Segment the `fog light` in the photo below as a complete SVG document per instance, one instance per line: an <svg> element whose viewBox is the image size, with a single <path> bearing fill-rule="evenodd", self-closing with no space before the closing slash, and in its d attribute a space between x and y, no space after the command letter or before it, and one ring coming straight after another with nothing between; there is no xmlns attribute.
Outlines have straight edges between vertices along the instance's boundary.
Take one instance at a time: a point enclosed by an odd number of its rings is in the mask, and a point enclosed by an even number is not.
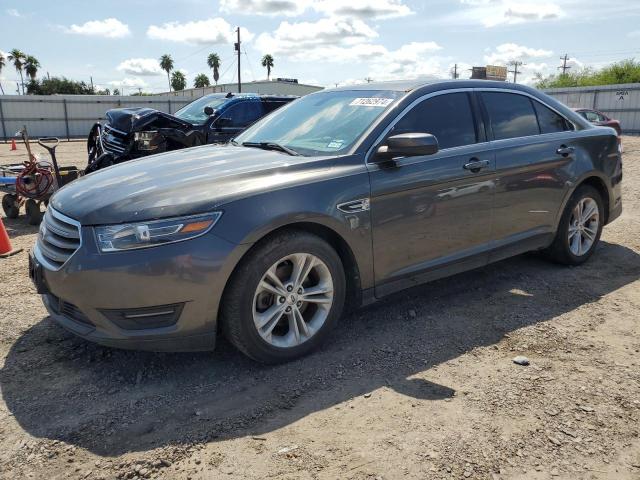
<svg viewBox="0 0 640 480"><path fill-rule="evenodd" d="M127 330L138 330L167 327L175 324L179 318L185 303L178 303L167 305L130 309L101 309L100 312L109 320L121 328Z"/></svg>

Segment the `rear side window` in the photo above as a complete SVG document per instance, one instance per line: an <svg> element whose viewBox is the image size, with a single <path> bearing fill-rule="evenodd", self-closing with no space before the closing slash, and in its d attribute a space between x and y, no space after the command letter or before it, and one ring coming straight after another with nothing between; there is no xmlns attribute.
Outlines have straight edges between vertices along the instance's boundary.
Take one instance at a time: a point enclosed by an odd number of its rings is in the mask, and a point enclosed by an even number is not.
<svg viewBox="0 0 640 480"><path fill-rule="evenodd" d="M265 113L270 113L270 112L279 108L289 102L285 101L273 100L267 100L262 102Z"/></svg>
<svg viewBox="0 0 640 480"><path fill-rule="evenodd" d="M523 95L513 94L498 92L482 92L481 97L486 107L493 133L496 140L506 139L536 135L540 133L536 116L532 103L528 97Z"/></svg>
<svg viewBox="0 0 640 480"><path fill-rule="evenodd" d="M561 116L547 107L536 101L533 101L539 124L541 133L552 133L571 130L570 124Z"/></svg>
<svg viewBox="0 0 640 480"><path fill-rule="evenodd" d="M466 145L476 143L477 139L474 119L468 95L464 93L450 93L436 96L428 99L417 105L411 110L395 125L393 133L414 132L432 133L437 139L441 149Z"/></svg>

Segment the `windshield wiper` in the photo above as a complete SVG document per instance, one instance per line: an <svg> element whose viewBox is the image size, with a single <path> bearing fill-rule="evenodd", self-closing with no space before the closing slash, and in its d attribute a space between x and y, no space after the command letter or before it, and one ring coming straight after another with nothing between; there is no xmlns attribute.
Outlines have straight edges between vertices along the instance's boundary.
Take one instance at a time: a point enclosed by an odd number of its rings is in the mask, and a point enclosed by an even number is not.
<svg viewBox="0 0 640 480"><path fill-rule="evenodd" d="M274 150L283 152L293 156L300 156L300 153L290 148L280 144L273 142L243 142L242 145L247 147L251 147L260 148L266 150Z"/></svg>

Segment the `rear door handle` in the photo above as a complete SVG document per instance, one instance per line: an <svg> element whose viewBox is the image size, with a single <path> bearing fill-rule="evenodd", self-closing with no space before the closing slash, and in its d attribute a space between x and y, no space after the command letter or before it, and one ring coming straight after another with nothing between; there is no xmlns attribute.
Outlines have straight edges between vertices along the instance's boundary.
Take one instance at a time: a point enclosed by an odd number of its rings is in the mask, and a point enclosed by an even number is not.
<svg viewBox="0 0 640 480"><path fill-rule="evenodd" d="M488 167L490 163L489 160L479 160L475 158L472 158L469 162L463 165L463 168L472 172L472 173L476 173L483 169L483 168Z"/></svg>
<svg viewBox="0 0 640 480"><path fill-rule="evenodd" d="M565 145L561 145L556 151L557 154L566 157L568 156L575 151L574 147L570 147Z"/></svg>

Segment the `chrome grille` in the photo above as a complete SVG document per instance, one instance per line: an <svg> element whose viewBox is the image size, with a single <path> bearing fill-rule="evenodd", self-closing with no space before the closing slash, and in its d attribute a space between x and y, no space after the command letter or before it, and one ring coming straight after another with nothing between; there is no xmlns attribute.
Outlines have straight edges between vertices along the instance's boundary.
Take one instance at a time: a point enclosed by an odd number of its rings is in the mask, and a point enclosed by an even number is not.
<svg viewBox="0 0 640 480"><path fill-rule="evenodd" d="M81 242L80 226L78 222L63 215L58 212L51 207L48 207L41 223L36 244L36 253L39 253L38 258L49 269L57 270L75 253L80 246Z"/></svg>
<svg viewBox="0 0 640 480"><path fill-rule="evenodd" d="M127 149L128 143L127 138L127 134L108 125L103 126L102 143L104 149L109 152L117 154L123 154Z"/></svg>

